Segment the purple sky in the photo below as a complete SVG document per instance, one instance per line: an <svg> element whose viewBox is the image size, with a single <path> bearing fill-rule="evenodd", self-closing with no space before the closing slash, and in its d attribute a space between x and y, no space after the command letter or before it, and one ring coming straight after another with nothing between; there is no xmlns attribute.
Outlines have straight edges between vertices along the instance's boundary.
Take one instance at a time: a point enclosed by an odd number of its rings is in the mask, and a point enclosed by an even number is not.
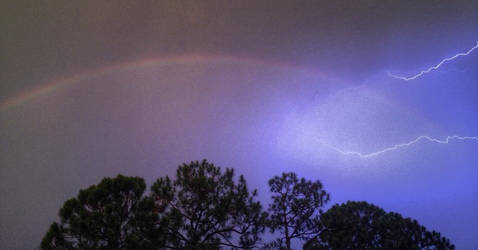
<svg viewBox="0 0 478 250"><path fill-rule="evenodd" d="M409 76L435 65L444 59L472 48L478 39L478 5L472 1L353 1L262 1L137 1L1 1L0 6L1 21L0 92L0 249L36 247L52 221L57 219L58 207L82 188L119 173L144 177L150 183L159 176L171 175L182 162L206 158L222 167L232 167L246 176L251 186L259 189L261 200L268 198L267 179L284 171L294 171L311 179L320 179L331 194L332 204L352 200L364 200L415 219L428 228L441 232L460 249L477 249L478 242L478 137L478 51L443 64L440 68L411 81L389 78L387 72ZM445 143L447 136L470 136L470 138L451 138ZM424 138L411 143L421 135L436 141Z"/></svg>

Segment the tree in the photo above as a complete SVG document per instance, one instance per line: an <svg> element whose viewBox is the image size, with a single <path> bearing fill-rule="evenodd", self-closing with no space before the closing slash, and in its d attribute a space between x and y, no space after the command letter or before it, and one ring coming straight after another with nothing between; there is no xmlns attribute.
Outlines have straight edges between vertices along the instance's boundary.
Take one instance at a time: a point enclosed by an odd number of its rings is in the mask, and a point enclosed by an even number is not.
<svg viewBox="0 0 478 250"><path fill-rule="evenodd" d="M41 243L41 249L129 249L133 248L150 249L162 240L159 228L159 218L152 199L148 197L142 197L146 187L144 180L138 177L128 177L119 175L115 178L105 178L97 185L93 185L79 192L78 196L65 202L59 213L61 223L53 223Z"/></svg>
<svg viewBox="0 0 478 250"><path fill-rule="evenodd" d="M165 208L164 217L168 226L167 234L168 240L167 249L218 249L222 247L241 248L252 248L260 240L259 233L263 232L265 227L264 223L267 217L266 213L262 212L262 207L259 201L255 201L257 190L249 191L245 180L242 174L236 184L233 169L228 169L223 173L220 168L204 160L200 162L196 161L178 167L174 182L168 177L159 178L152 186L152 195L157 205Z"/></svg>
<svg viewBox="0 0 478 250"><path fill-rule="evenodd" d="M403 218L400 214L391 212L387 213L382 209L374 205L363 202L356 202L350 201L340 205L336 204L321 216L321 221L323 228L322 232L304 245L304 249L308 250L331 249L444 249L455 249L448 239L441 237L440 233L427 231L425 227L419 225L417 221L407 218Z"/></svg>
<svg viewBox="0 0 478 250"><path fill-rule="evenodd" d="M269 207L269 211L270 215L269 224L272 232L279 230L281 235L272 245L279 248L285 243L285 249L291 250L291 240L295 238L306 240L318 233L319 227L319 216L321 212L320 208L329 201L329 194L324 190L320 181L309 181L302 178L299 180L295 173L283 173L282 176L276 176L269 180L270 191L272 192L272 203Z"/></svg>

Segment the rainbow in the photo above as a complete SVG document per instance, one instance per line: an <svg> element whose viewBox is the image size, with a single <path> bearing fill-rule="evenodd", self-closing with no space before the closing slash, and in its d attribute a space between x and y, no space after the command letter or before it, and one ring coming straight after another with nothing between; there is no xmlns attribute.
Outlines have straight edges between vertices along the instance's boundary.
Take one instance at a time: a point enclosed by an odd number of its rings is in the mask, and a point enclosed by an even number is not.
<svg viewBox="0 0 478 250"><path fill-rule="evenodd" d="M92 70L88 70L72 76L60 79L47 83L43 84L39 87L35 88L24 93L10 98L5 101L0 103L0 113L26 103L38 97L50 94L58 90L86 80L113 73L127 70L152 67L158 67L174 65L186 65L208 63L235 64L241 64L274 67L287 70L299 71L303 73L322 76L316 72L318 71L292 65L287 65L271 61L266 61L258 59L236 57L220 55L204 55L198 54L196 55L185 55L165 57L149 59L142 59L130 62L116 64Z"/></svg>

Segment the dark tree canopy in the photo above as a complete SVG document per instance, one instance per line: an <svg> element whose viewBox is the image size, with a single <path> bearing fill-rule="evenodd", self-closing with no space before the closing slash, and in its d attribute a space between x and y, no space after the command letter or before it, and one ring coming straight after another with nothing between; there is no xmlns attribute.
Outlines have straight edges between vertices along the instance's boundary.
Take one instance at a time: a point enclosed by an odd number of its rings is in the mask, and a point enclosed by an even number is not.
<svg viewBox="0 0 478 250"><path fill-rule="evenodd" d="M272 245L276 247L284 247L289 250L291 249L291 240L295 238L307 240L312 236L318 233L319 225L320 208L329 201L329 194L324 190L320 181L308 181L303 178L299 179L295 173L283 173L282 176L276 176L269 180L270 191L272 192L272 203L269 207L270 218L269 225L273 232L278 230L281 235Z"/></svg>
<svg viewBox="0 0 478 250"><path fill-rule="evenodd" d="M307 240L304 249L309 250L340 249L423 249L444 250L456 248L436 231L429 231L415 221L392 212L388 213L376 206L365 202L349 202L340 205L336 204L324 213L321 209L329 200L329 194L324 190L320 181L311 181L297 178L296 173L284 173L269 180L269 184L272 195L272 201L268 209L270 214L263 211L261 203L257 199L257 190L249 191L243 175L235 179L233 169L222 169L204 160L178 166L174 181L167 177L161 177L153 184L149 195L144 194L146 187L144 180L138 177L128 177L120 175L114 178L104 178L100 183L79 191L77 197L67 200L59 211L60 221L52 224L41 242L41 249L180 249L203 250L228 249L258 249L261 241L260 236L267 228L280 237L266 245L262 245L260 249L291 249L291 240L296 239Z"/></svg>
<svg viewBox="0 0 478 250"><path fill-rule="evenodd" d="M192 162L178 167L174 182L167 177L159 178L152 187L152 194L158 206L165 208L164 217L167 221L168 227L167 233L168 243L167 247L171 249L218 249L222 247L235 248L252 248L259 239L259 234L264 231L267 214L262 211L262 205L255 198L257 194L256 190L249 192L245 179L242 175L235 182L233 169L227 169L222 173L221 168L205 161L199 162Z"/></svg>
<svg viewBox="0 0 478 250"><path fill-rule="evenodd" d="M434 231L430 232L416 221L408 218L403 218L400 214L391 212L387 213L382 209L374 205L363 202L354 202L350 201L340 205L336 204L321 216L321 221L323 228L322 232L316 237L305 244L304 249L308 250L337 249L444 249L455 249L448 239L441 237L440 233Z"/></svg>
<svg viewBox="0 0 478 250"><path fill-rule="evenodd" d="M59 212L61 223L53 223L41 243L41 249L126 249L137 248L148 249L157 244L161 239L157 225L158 216L154 209L154 203L152 199L143 196L146 186L144 180L138 177L127 177L119 175L115 178L104 178L99 184L80 191L77 197L66 201Z"/></svg>

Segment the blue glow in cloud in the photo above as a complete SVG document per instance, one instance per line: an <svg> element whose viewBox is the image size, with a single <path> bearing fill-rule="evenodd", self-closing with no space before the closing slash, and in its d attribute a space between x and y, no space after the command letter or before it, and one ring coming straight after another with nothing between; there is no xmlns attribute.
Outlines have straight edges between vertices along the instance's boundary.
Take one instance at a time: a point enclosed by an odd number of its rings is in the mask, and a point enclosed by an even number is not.
<svg viewBox="0 0 478 250"><path fill-rule="evenodd" d="M427 140L431 142L443 144L448 144L452 140L473 140L478 142L478 137L464 136L460 136L455 135L451 136L447 136L444 140L437 139L427 136L420 136L413 140L406 143L398 144L378 151L366 154L360 152L352 151L344 151L336 147L329 145L325 145L328 147L344 155L350 155L357 156L361 158L370 158L378 156L385 153L407 147L417 143L423 140Z"/></svg>
<svg viewBox="0 0 478 250"><path fill-rule="evenodd" d="M421 76L432 71L437 69L446 62L451 61L457 58L462 56L466 56L473 52L474 50L478 48L478 40L476 44L476 45L470 49L466 52L459 53L451 57L443 59L440 63L425 70L423 70L419 73L408 77L404 76L395 75L389 72L388 75L389 76L393 78L399 79L407 81L416 79Z"/></svg>

